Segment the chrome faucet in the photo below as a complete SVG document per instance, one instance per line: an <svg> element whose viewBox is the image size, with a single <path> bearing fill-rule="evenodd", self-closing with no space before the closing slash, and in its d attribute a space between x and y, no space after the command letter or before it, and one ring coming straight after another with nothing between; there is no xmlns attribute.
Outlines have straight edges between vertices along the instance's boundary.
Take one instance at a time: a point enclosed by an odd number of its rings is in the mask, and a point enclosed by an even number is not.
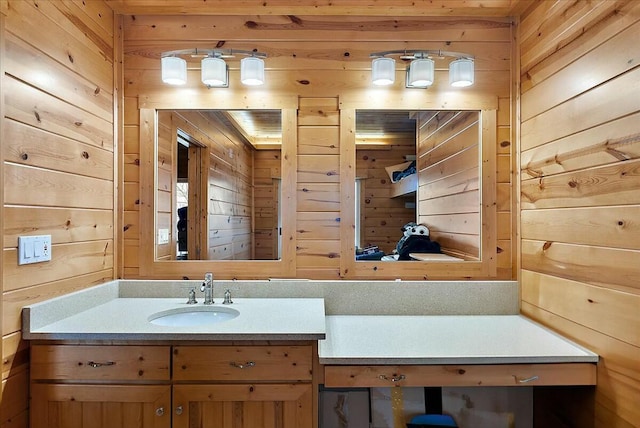
<svg viewBox="0 0 640 428"><path fill-rule="evenodd" d="M213 298L213 274L209 272L205 273L205 278L200 290L204 292L204 305L210 305L214 303Z"/></svg>

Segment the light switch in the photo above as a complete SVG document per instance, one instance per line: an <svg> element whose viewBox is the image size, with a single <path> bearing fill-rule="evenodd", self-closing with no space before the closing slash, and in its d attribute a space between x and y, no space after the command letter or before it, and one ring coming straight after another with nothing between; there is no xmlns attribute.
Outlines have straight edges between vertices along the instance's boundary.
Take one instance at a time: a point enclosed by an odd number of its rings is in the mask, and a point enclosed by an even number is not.
<svg viewBox="0 0 640 428"><path fill-rule="evenodd" d="M18 237L18 264L21 265L41 262L50 261L52 252L51 235L38 235L36 236L22 236Z"/></svg>
<svg viewBox="0 0 640 428"><path fill-rule="evenodd" d="M44 245L42 241L38 240L37 239L34 243L33 248L34 246L34 256L35 258L39 258L42 257L43 253L43 247Z"/></svg>
<svg viewBox="0 0 640 428"><path fill-rule="evenodd" d="M23 238L23 245L21 253L23 258L28 259L32 259L34 255L34 248L33 241L29 239L25 238Z"/></svg>
<svg viewBox="0 0 640 428"><path fill-rule="evenodd" d="M162 229L158 229L158 237L157 241L158 245L167 244L169 243L169 229L164 228Z"/></svg>

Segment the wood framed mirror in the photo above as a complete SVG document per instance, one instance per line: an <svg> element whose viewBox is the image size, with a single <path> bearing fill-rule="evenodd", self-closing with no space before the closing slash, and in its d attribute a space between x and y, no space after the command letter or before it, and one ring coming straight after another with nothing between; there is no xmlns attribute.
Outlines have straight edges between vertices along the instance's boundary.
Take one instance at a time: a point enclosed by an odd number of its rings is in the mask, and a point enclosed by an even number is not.
<svg viewBox="0 0 640 428"><path fill-rule="evenodd" d="M296 148L296 99L289 97L265 100L261 95L240 100L222 99L215 100L198 98L201 102L190 101L188 107L184 103L147 100L147 105L140 105L140 165L141 218L145 219L141 225L142 242L154 243L140 248L141 274L148 277L198 277L205 271L212 271L221 276L230 278L289 277L295 275L295 249L292 238L295 234L295 222L286 219L295 218L295 174ZM218 194L231 191L212 182L212 165L215 161L211 154L209 135L202 132L203 125L196 126L195 122L212 123L216 120L241 120L231 111L265 113L272 118L276 115L279 119L280 140L277 163L270 162L278 177L268 176L269 181L276 178L279 191L278 216L280 223L276 226L279 239L270 242L273 254L268 257L261 257L254 243L256 209L246 202L255 189L254 172L238 171L238 176L243 176L244 195L230 197L236 201L243 200L235 206L213 195L208 189L218 186ZM187 254L195 253L185 258L178 244L176 223L180 221L176 204L177 192L173 186L178 182L178 155L174 150L181 146L194 158L186 168L186 176L191 176L188 194L193 208L187 218L194 226L190 235L192 243L182 247ZM246 163L241 164L245 166L218 168L219 182L239 181L238 177L231 177L235 169L247 169ZM225 155L231 158L241 155L240 151L252 150L245 145L216 150L232 150ZM251 224L242 233L233 236L242 220ZM216 245L215 234L226 235L224 244ZM242 211L239 216L224 218L224 208L228 213ZM174 159L169 167L161 164L168 155ZM229 227L211 226L216 221L229 222ZM240 139L248 136L235 135ZM226 206L217 212L221 205Z"/></svg>
<svg viewBox="0 0 640 428"><path fill-rule="evenodd" d="M488 99L479 101L448 106L445 110L436 102L417 101L375 102L365 99L343 100L341 114L341 154L347 167L343 171L350 176L343 179L351 185L342 187L343 199L350 202L343 204L342 218L351 221L343 223L343 254L348 254L341 263L341 273L352 278L441 279L467 277L476 279L495 276L497 267L496 222L496 102ZM390 149L374 145L373 139L366 143L358 127L358 114L374 115L378 104L378 112L387 111L389 117L407 114L416 119L416 144L416 173L408 196L417 208L404 209L407 196L402 196L411 180L397 185L399 192L396 196L388 166L408 164L402 153L395 159L385 161L376 166L377 171L366 171L374 163L378 163ZM370 259L357 257L358 246L384 242L383 256L393 252L395 245L402 236L401 227L407 220L429 226L432 240L438 241L443 250L436 256L422 253L401 261L382 260L380 256ZM368 222L366 205L376 198L397 199L387 206L394 207L378 218ZM427 136L440 129L454 148L439 151L431 149L442 142L427 141ZM378 226L387 224L398 234L395 240L387 232L371 230ZM433 185L443 184L447 190L433 192ZM465 132L469 134L455 142L451 137ZM431 131L421 133L421 128L431 126ZM369 192L365 189L367 179L371 182ZM450 177L448 184L441 181L446 176ZM443 159L458 159L447 164ZM450 209L446 207L447 202L453 204ZM373 206L368 212L376 212Z"/></svg>

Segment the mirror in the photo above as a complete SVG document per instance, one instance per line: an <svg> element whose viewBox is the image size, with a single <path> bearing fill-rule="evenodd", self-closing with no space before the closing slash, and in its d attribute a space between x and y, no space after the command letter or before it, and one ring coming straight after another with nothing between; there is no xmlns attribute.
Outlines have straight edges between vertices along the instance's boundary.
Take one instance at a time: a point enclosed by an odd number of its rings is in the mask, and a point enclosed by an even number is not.
<svg viewBox="0 0 640 428"><path fill-rule="evenodd" d="M282 115L280 110L157 110L157 153L155 194L156 202L156 260L279 260L282 254L281 235L281 173Z"/></svg>
<svg viewBox="0 0 640 428"><path fill-rule="evenodd" d="M480 111L412 110L367 110L357 109L356 114L355 142L356 146L355 243L357 260L405 261L409 260L444 261L479 261L481 257L481 154L482 128ZM402 229L409 223L425 226Z"/></svg>

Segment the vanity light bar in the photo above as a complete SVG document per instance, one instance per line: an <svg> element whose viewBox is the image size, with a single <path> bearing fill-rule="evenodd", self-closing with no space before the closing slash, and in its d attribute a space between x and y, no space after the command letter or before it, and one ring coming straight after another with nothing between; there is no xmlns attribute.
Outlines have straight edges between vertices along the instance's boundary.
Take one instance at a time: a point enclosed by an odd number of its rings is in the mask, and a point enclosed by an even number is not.
<svg viewBox="0 0 640 428"><path fill-rule="evenodd" d="M395 60L389 56L397 55L403 60L412 60L406 70L405 88L429 88L435 80L435 63L433 58L443 58L450 57L455 58L449 65L449 82L452 87L465 87L474 84L474 56L465 53L437 50L397 50L393 51L378 52L370 54L372 61L372 83L383 86L395 83Z"/></svg>
<svg viewBox="0 0 640 428"><path fill-rule="evenodd" d="M204 49L193 49L189 50L183 50L169 51L162 53L161 62L162 81L167 84L174 85L184 85L187 81L187 62L182 56L203 57L201 61L201 81L208 87L229 87L229 73L225 58L233 58L237 55L247 56L240 61L241 71L241 80L243 84L250 86L262 85L265 81L264 60L268 55L256 51L234 50Z"/></svg>

